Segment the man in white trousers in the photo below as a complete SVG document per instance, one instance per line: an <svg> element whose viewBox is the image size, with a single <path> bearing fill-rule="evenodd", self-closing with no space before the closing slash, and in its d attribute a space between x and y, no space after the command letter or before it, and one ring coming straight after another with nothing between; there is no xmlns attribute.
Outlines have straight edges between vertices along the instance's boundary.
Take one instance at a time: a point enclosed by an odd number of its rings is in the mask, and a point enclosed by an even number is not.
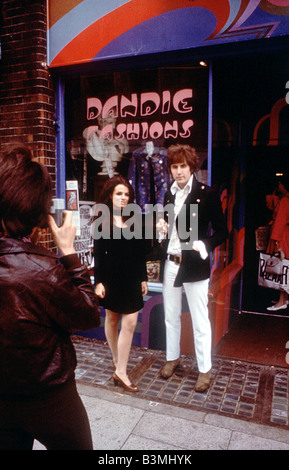
<svg viewBox="0 0 289 470"><path fill-rule="evenodd" d="M208 293L210 273L210 259L209 254L219 245L224 242L227 236L227 229L218 194L209 187L199 182L194 174L198 161L198 157L194 149L188 145L175 144L169 147L167 159L168 168L174 180L164 199L164 208L173 207L173 215L170 219L170 213L165 211L165 217L158 222L157 227L161 237L166 237L161 242L163 257L161 273L163 284L163 291L166 333L166 362L161 371L162 377L169 378L180 363L180 347L182 300L183 288L187 298L193 327L195 352L199 371L199 376L194 389L199 392L203 392L209 388L211 376L211 328L208 309Z"/></svg>

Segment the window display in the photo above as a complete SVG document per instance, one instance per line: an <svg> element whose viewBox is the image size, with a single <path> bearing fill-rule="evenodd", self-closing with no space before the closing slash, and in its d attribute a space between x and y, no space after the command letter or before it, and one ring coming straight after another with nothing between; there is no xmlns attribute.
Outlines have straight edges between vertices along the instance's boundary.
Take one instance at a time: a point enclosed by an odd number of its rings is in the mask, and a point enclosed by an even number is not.
<svg viewBox="0 0 289 470"><path fill-rule="evenodd" d="M195 147L200 158L200 173L202 181L206 169L208 116L208 70L200 65L194 67L189 66L148 69L116 72L67 79L65 86L65 102L66 120L65 124L66 144L66 181L77 181L79 195L80 207L88 200L91 216L93 220L93 202L97 203L103 185L107 178L120 174L128 178L135 191L135 203L139 205L141 212L145 213L147 204L163 204L164 195L171 181L167 171L166 159L168 146L175 143L186 143Z"/></svg>

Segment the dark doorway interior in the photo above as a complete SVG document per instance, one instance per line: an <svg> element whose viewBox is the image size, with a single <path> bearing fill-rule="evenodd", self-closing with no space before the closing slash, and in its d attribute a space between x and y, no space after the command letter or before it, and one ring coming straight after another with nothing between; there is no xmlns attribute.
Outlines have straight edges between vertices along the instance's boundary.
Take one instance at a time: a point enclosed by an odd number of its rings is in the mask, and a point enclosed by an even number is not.
<svg viewBox="0 0 289 470"><path fill-rule="evenodd" d="M289 172L289 106L285 103L286 85L289 75L289 54L282 51L264 51L264 53L230 58L226 57L216 61L214 72L214 126L213 167L212 171L213 183L220 185L225 183L229 188L230 168L235 160L239 167L240 193L236 196L240 199L237 217L244 219L245 236L244 265L239 286L239 312L232 309L229 331L214 350L217 354L241 360L247 360L274 366L288 367L286 356L288 350L286 346L289 339L289 308L269 315L267 307L279 298L279 292L258 286L257 278L259 253L256 249L255 229L268 223L272 216L266 205L266 195L272 193L276 184L275 175L278 171ZM276 115L276 105L281 103L280 109Z"/></svg>

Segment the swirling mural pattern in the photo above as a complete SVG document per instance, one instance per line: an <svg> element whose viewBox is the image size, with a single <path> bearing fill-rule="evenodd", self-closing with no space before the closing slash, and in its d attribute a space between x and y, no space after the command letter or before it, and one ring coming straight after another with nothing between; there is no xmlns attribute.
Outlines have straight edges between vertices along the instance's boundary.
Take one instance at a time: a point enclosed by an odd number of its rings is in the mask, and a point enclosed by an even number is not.
<svg viewBox="0 0 289 470"><path fill-rule="evenodd" d="M153 0L107 0L103 2L92 0L49 0L48 12L49 16L48 41L49 57L48 63L51 67L91 62L95 60L185 49L203 46L278 36L289 34L289 0L168 0L160 2Z"/></svg>

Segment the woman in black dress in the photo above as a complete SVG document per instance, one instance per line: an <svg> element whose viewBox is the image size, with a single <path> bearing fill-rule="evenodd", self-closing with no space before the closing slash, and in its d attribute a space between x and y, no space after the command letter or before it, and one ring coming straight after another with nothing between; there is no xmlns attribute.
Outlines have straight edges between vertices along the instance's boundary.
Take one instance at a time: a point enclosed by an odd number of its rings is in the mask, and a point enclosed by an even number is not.
<svg viewBox="0 0 289 470"><path fill-rule="evenodd" d="M96 293L100 300L101 305L106 309L105 326L105 334L112 354L115 370L113 377L115 384L121 384L125 390L133 392L139 391L136 385L132 384L127 374L127 365L133 336L137 321L139 311L143 306L143 296L147 294L147 283L145 243L143 239L134 237L129 239L125 234L125 229L127 229L126 218L122 216L122 211L127 204L133 203L134 197L133 188L123 176L116 176L106 181L102 191L100 202L109 208L109 220L104 220L101 226L101 237L95 241L94 247L95 253L95 273ZM121 317L121 328L118 335L118 324Z"/></svg>

